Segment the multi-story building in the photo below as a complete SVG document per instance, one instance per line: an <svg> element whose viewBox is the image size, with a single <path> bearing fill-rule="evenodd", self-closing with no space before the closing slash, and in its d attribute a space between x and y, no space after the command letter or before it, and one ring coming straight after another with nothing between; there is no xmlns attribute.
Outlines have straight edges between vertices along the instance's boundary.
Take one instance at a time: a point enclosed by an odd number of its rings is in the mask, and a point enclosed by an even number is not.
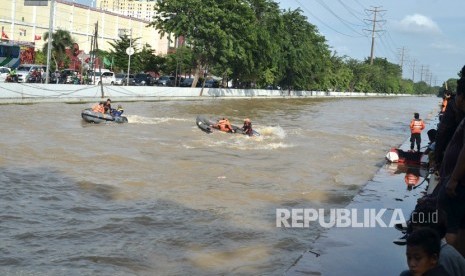
<svg viewBox="0 0 465 276"><path fill-rule="evenodd" d="M96 23L98 22L98 48L104 50L110 50L111 46L108 42L111 42L119 38L119 34L124 30L128 34L132 33L132 38L138 38L136 48L141 49L142 45L149 44L157 55L165 55L170 47L169 41L166 37L160 38L159 32L152 27L148 28L149 21L140 17L120 14L103 9L90 7L62 0L55 0L55 8L53 12L54 23L53 26L53 31L60 29L69 31L81 50L87 53L90 51ZM49 29L50 6L24 6L24 0L1 0L2 5L0 8L0 26L2 33L2 41L17 42L28 42L35 45L35 50L41 50L45 41L43 39L44 35ZM137 1L133 1L125 0L134 4L138 11ZM102 6L104 1L111 2L117 2L117 0L102 0Z"/></svg>
<svg viewBox="0 0 465 276"><path fill-rule="evenodd" d="M113 12L127 16L149 21L152 20L153 16L155 15L154 8L157 2L156 0L97 0L96 7L104 10Z"/></svg>

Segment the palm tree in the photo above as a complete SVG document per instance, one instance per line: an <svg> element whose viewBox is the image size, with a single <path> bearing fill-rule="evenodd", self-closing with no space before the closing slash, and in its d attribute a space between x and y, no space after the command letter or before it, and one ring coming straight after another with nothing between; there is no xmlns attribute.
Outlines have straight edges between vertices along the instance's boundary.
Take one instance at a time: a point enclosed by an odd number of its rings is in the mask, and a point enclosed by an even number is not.
<svg viewBox="0 0 465 276"><path fill-rule="evenodd" d="M58 30L52 34L52 40L51 44L52 46L51 53L51 57L53 58L55 65L55 69L59 69L59 63L65 62L66 58L66 49L67 47L71 48L75 42L71 35L69 31L63 30ZM46 32L43 37L45 42L43 48L43 52L46 53L48 48L48 44L49 34L50 33Z"/></svg>

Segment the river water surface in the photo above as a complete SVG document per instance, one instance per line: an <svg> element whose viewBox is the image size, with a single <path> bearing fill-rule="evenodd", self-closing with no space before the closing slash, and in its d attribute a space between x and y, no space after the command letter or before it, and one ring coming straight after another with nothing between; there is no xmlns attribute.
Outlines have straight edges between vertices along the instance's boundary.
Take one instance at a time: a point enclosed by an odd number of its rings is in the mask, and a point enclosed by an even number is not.
<svg viewBox="0 0 465 276"><path fill-rule="evenodd" d="M80 119L80 111L91 105L57 103L1 106L0 171L0 275L216 275L221 274L282 275L324 230L316 225L303 229L276 228L276 208L334 208L346 206L384 162L384 156L389 148L403 143L409 136L408 125L415 111L427 120L437 113L439 97L403 98L334 99L266 99L142 102L122 103L129 120L128 124L87 124ZM220 133L207 134L196 128L195 119L199 113L214 118L226 116L238 126L245 117L252 119L255 128L262 136L253 138Z"/></svg>

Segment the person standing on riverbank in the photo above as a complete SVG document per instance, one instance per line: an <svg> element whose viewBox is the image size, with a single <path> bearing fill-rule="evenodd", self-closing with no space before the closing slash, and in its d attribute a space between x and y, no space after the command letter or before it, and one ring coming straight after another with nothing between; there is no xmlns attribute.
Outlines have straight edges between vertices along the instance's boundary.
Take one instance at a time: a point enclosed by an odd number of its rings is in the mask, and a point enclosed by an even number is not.
<svg viewBox="0 0 465 276"><path fill-rule="evenodd" d="M423 120L419 118L419 113L414 113L414 118L411 122L410 125L411 132L410 143L411 141L410 150L414 151L413 150L416 142L418 152L420 151L421 139L421 133L422 131L425 127Z"/></svg>

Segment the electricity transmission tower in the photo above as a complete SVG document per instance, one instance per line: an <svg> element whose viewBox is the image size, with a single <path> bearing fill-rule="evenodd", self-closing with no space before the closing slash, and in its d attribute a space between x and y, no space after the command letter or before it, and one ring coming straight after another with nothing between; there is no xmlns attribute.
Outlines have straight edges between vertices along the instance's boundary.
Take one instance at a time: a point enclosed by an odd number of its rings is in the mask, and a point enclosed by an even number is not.
<svg viewBox="0 0 465 276"><path fill-rule="evenodd" d="M373 9L368 9L365 11L373 13L373 19L366 19L366 21L368 21L372 22L372 28L371 30L365 29L366 31L370 31L372 35L371 51L370 58L370 65L374 64L373 63L374 55L374 47L375 37L375 33L382 31L383 30L378 30L376 29L377 25L377 23L383 22L385 20L381 20L377 19L377 16L379 12L387 11L385 10L380 10L381 7L373 7Z"/></svg>

